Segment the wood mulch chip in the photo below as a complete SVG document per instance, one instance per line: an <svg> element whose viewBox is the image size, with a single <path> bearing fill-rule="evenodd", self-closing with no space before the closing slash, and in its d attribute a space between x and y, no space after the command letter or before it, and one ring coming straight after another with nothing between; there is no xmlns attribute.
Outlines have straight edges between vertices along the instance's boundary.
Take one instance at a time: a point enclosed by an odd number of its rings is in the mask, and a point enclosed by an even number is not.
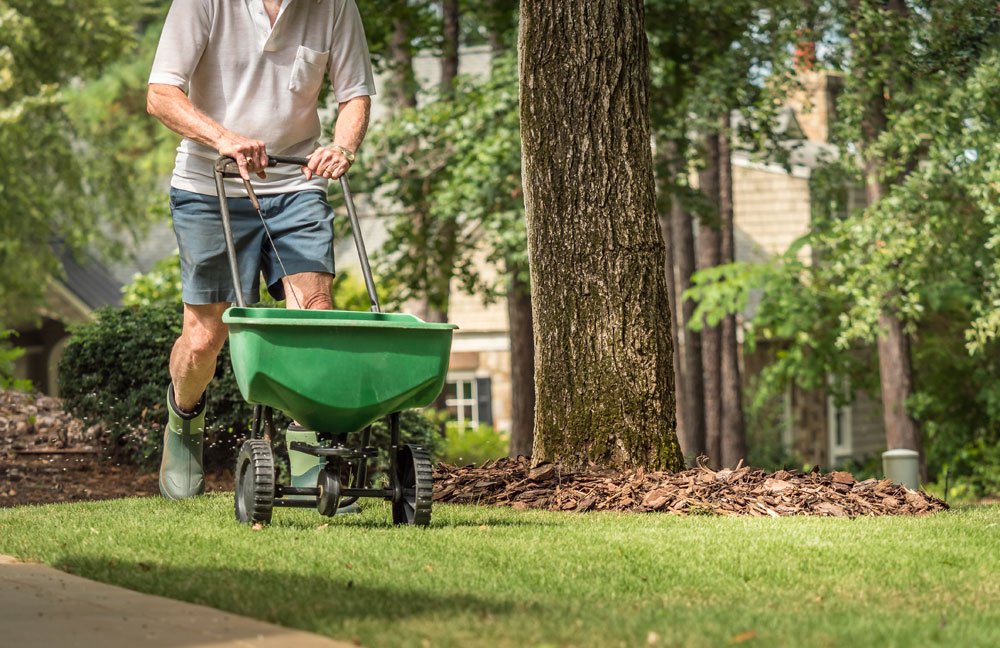
<svg viewBox="0 0 1000 648"><path fill-rule="evenodd" d="M434 501L445 502L510 506L516 509L542 509L556 511L619 511L668 513L674 515L706 514L780 517L794 515L841 517L896 515L919 515L947 509L946 503L921 491L913 491L887 480L869 479L859 482L848 472L819 473L782 470L772 473L743 466L732 469L713 470L703 465L679 472L620 471L598 468L571 470L556 464L544 463L532 468L529 460L522 458L488 462L481 467L440 464L434 469Z"/></svg>

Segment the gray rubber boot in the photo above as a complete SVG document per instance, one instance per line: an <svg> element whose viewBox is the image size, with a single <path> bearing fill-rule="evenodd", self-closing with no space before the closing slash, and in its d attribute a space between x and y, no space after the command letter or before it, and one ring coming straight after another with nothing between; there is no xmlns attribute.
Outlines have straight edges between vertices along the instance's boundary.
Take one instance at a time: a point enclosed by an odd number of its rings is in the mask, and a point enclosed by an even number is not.
<svg viewBox="0 0 1000 648"><path fill-rule="evenodd" d="M288 450L291 478L291 486L298 488L316 488L322 462L321 458L291 449L291 443L296 442L302 442L312 446L319 445L318 434L314 431L308 430L293 422L286 430L286 446ZM361 512L356 503L349 506L338 508L337 515ZM311 499L310 496L299 495L297 496L289 496L289 499Z"/></svg>
<svg viewBox="0 0 1000 648"><path fill-rule="evenodd" d="M203 395L194 412L186 413L181 412L175 402L172 385L169 385L167 393L169 418L164 434L162 456L159 477L159 487L161 495L167 499L178 500L203 494L205 490L203 455L205 420L205 401Z"/></svg>

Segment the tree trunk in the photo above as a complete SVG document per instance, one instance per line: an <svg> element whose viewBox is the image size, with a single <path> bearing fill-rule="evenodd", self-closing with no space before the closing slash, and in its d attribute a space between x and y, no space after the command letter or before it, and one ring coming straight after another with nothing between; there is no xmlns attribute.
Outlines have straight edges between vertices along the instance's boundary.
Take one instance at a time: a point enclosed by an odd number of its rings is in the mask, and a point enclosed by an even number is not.
<svg viewBox="0 0 1000 648"><path fill-rule="evenodd" d="M739 347L737 337L737 320L735 315L728 315L721 323L721 445L721 465L734 468L746 454L746 438L742 406L741 377L739 365ZM730 120L727 114L723 118L719 138L719 191L721 242L721 263L731 263L735 261L734 211L731 150L730 141Z"/></svg>
<svg viewBox="0 0 1000 648"><path fill-rule="evenodd" d="M722 339L720 326L705 326L702 330L702 357L704 384L706 451L711 465L718 468L722 463L722 416L721 345ZM718 266L721 259L721 238L718 220L720 211L719 196L720 179L719 174L719 139L714 133L705 138L707 162L704 170L699 173L699 189L715 210L700 222L698 241L698 262L699 270Z"/></svg>
<svg viewBox="0 0 1000 648"><path fill-rule="evenodd" d="M392 60L391 69L390 95L394 104L400 108L414 108L417 104L417 84L413 67L413 55L408 23L403 18L396 18L393 22L393 31L389 45L389 52Z"/></svg>
<svg viewBox="0 0 1000 648"><path fill-rule="evenodd" d="M648 113L648 55L641 0L562 0L525 0L521 3L520 46L523 168L536 349L536 401L534 461L559 460L573 466L593 463L622 468L679 469L683 462L675 433L675 410L668 298L663 270L664 249L657 223Z"/></svg>
<svg viewBox="0 0 1000 648"><path fill-rule="evenodd" d="M680 352L681 344L678 322L681 318L679 311L680 307L677 294L676 271L676 266L673 253L674 243L670 215L660 212L659 221L661 232L665 246L665 253L664 270L666 281L671 319L671 338L674 351L672 364L674 373L674 388L676 408L676 427L682 453L686 455L685 440L685 401L683 395L684 378L682 371Z"/></svg>
<svg viewBox="0 0 1000 648"><path fill-rule="evenodd" d="M927 480L920 428L906 410L906 402L914 392L914 383L909 339L893 305L900 295L894 290L885 296L885 306L879 318L880 331L878 345L882 404L887 448L916 450L920 455L921 480ZM856 57L854 68L859 88L868 89L862 108L860 148L864 157L867 204L873 205L886 194L885 162L873 147L887 127L886 96L893 91L891 80L875 76L884 72L884 57L895 55L888 44L874 48L870 42L855 48ZM905 0L888 0L884 8L894 14L896 20L907 20L908 8ZM866 36L855 31L851 36L855 44ZM858 0L854 0L852 7L858 11Z"/></svg>
<svg viewBox="0 0 1000 648"><path fill-rule="evenodd" d="M459 40L460 36L459 25L460 14L458 0L442 0L443 41L442 52L442 67L441 88L446 95L454 92L454 81L458 74L459 66Z"/></svg>
<svg viewBox="0 0 1000 648"><path fill-rule="evenodd" d="M693 220L691 215L680 201L675 199L671 205L671 229L675 244L673 252L677 270L677 292L680 303L678 329L683 342L678 350L681 357L682 397L679 404L684 408L684 437L681 441L681 446L689 465L706 452L705 415L705 393L703 367L702 334L698 331L693 331L688 326L693 318L695 303L691 300L682 298L683 293L690 288L692 276L696 269L696 261Z"/></svg>
<svg viewBox="0 0 1000 648"><path fill-rule="evenodd" d="M518 271L512 271L507 298L510 345L512 397L512 423L509 453L511 457L525 456L529 458L532 454L534 430L535 388L534 381L534 349L531 296L528 285L520 279Z"/></svg>
<svg viewBox="0 0 1000 648"><path fill-rule="evenodd" d="M453 219L442 223L438 231L430 236L442 250L440 265L428 267L428 283L425 308L427 322L448 322L451 281L453 271L457 232L457 225ZM444 94L451 95L454 90L454 81L458 73L459 63L459 20L460 16L458 0L442 0L442 64L441 89Z"/></svg>

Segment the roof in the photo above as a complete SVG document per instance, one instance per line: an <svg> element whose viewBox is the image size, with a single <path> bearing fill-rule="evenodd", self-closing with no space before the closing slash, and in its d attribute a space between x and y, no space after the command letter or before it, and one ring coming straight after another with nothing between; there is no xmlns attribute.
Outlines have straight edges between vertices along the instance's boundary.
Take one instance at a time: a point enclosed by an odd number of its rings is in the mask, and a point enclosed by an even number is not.
<svg viewBox="0 0 1000 648"><path fill-rule="evenodd" d="M89 308L94 309L104 306L121 304L123 284L117 280L105 266L88 253L73 254L61 241L53 245L65 272L60 282Z"/></svg>

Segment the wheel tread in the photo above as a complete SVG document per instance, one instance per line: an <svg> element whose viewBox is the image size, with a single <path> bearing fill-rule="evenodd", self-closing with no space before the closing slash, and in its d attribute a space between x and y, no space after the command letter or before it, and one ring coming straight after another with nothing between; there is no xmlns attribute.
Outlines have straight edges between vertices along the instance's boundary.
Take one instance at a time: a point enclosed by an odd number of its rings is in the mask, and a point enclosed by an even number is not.
<svg viewBox="0 0 1000 648"><path fill-rule="evenodd" d="M269 443L262 439L251 439L244 442L237 459L236 474L236 490L235 495L236 507L236 517L240 522L249 523L269 523L272 517L275 487L275 478L273 454ZM247 509L248 519L241 519L239 502L241 497L243 466L248 461L252 464L246 468L252 471L253 477L253 499L252 506Z"/></svg>

